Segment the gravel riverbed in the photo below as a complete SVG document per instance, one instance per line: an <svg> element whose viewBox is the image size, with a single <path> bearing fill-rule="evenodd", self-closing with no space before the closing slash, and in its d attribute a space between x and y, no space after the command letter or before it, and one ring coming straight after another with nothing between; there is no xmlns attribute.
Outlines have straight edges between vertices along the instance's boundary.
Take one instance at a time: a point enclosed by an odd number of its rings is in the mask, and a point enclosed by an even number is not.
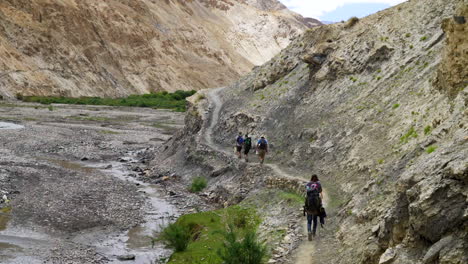
<svg viewBox="0 0 468 264"><path fill-rule="evenodd" d="M96 263L119 262L117 256L131 253L142 263L147 260L151 245L147 237L156 225L144 224L157 219L168 220L175 212L156 186L148 186L135 180L133 174L145 172L131 170L137 162L144 169L153 151L183 125L184 114L154 109L58 105L47 107L32 104L0 103L0 206L2 210L0 214L0 263ZM151 253L150 258L169 253L161 246Z"/></svg>

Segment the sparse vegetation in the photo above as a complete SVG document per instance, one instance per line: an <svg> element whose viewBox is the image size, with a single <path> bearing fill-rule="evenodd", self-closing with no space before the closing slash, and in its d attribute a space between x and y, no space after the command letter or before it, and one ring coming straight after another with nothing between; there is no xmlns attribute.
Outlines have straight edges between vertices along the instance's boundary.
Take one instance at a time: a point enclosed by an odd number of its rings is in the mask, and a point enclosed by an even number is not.
<svg viewBox="0 0 468 264"><path fill-rule="evenodd" d="M432 129L433 128L429 125L424 128L424 133L425 135L429 135L431 133Z"/></svg>
<svg viewBox="0 0 468 264"><path fill-rule="evenodd" d="M408 143L411 138L417 138L418 136L418 135L413 125L408 131L408 132L401 137L400 140L403 143Z"/></svg>
<svg viewBox="0 0 468 264"><path fill-rule="evenodd" d="M410 45L409 48L412 49L415 47L412 45Z"/></svg>
<svg viewBox="0 0 468 264"><path fill-rule="evenodd" d="M358 18L354 16L355 17L351 17L350 20L349 18L344 27L346 29L347 29L352 27L358 23L359 22L359 18Z"/></svg>
<svg viewBox="0 0 468 264"><path fill-rule="evenodd" d="M396 109L401 105L397 103L393 105L392 108L392 109Z"/></svg>
<svg viewBox="0 0 468 264"><path fill-rule="evenodd" d="M171 109L177 111L186 111L186 98L195 94L195 91L177 91L173 93L163 92L159 92L141 95L132 95L126 98L111 98L89 97L72 98L66 97L51 97L29 96L22 96L21 94L17 94L16 98L25 102L34 102L44 104L50 104L54 103L61 104L95 105L119 106L140 107L149 107L167 109Z"/></svg>
<svg viewBox="0 0 468 264"><path fill-rule="evenodd" d="M383 164L384 163L384 159L380 159L379 161L378 159L378 164Z"/></svg>
<svg viewBox="0 0 468 264"><path fill-rule="evenodd" d="M205 177L197 177L193 179L191 185L189 189L189 191L194 193L202 191L207 185L207 181Z"/></svg>
<svg viewBox="0 0 468 264"><path fill-rule="evenodd" d="M349 79L354 82L356 82L358 79L352 76L349 78Z"/></svg>
<svg viewBox="0 0 468 264"><path fill-rule="evenodd" d="M429 146L426 150L426 153L430 154L434 152L438 147L434 145Z"/></svg>
<svg viewBox="0 0 468 264"><path fill-rule="evenodd" d="M410 33L406 33L405 36L407 38L411 37L411 34Z"/></svg>
<svg viewBox="0 0 468 264"><path fill-rule="evenodd" d="M120 134L119 132L108 130L103 130L99 131L101 134L105 134L114 135Z"/></svg>
<svg viewBox="0 0 468 264"><path fill-rule="evenodd" d="M420 41L424 41L427 40L427 36L424 36L420 38Z"/></svg>

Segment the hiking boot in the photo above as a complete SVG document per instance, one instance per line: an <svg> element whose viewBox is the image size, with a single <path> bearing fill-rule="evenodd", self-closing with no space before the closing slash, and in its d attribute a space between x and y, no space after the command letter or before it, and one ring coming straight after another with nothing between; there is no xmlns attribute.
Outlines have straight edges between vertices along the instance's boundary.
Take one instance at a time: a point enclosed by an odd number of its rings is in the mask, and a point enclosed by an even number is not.
<svg viewBox="0 0 468 264"><path fill-rule="evenodd" d="M308 241L312 241L313 235L311 232L308 232Z"/></svg>

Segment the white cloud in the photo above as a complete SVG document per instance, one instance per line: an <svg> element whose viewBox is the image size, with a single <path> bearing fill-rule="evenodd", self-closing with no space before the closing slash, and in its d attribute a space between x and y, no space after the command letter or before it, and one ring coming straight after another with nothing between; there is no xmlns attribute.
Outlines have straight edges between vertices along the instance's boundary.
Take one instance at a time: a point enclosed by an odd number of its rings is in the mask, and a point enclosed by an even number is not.
<svg viewBox="0 0 468 264"><path fill-rule="evenodd" d="M284 4L294 11L308 17L319 18L326 13L334 10L341 6L346 4L357 3L380 3L394 5L407 1L405 0L279 0Z"/></svg>

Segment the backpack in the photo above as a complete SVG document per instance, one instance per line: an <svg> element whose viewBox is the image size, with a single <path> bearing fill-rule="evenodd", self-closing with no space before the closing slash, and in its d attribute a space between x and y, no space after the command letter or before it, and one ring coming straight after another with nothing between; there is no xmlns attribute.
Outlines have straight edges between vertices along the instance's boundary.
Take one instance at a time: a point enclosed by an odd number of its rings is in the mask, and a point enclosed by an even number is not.
<svg viewBox="0 0 468 264"><path fill-rule="evenodd" d="M267 141L264 139L260 139L259 144L259 149L266 150L267 146Z"/></svg>
<svg viewBox="0 0 468 264"><path fill-rule="evenodd" d="M308 191L305 200L305 205L304 207L306 212L314 212L318 214L320 213L321 207L321 200L318 191Z"/></svg>
<svg viewBox="0 0 468 264"><path fill-rule="evenodd" d="M319 182L310 182L306 185L307 195L305 199L305 205L304 207L306 211L320 213L321 208L320 189L321 187Z"/></svg>
<svg viewBox="0 0 468 264"><path fill-rule="evenodd" d="M251 138L250 137L246 137L244 142L246 147L251 147Z"/></svg>
<svg viewBox="0 0 468 264"><path fill-rule="evenodd" d="M241 146L243 144L243 140L242 136L238 136L236 140L237 144L237 146Z"/></svg>

